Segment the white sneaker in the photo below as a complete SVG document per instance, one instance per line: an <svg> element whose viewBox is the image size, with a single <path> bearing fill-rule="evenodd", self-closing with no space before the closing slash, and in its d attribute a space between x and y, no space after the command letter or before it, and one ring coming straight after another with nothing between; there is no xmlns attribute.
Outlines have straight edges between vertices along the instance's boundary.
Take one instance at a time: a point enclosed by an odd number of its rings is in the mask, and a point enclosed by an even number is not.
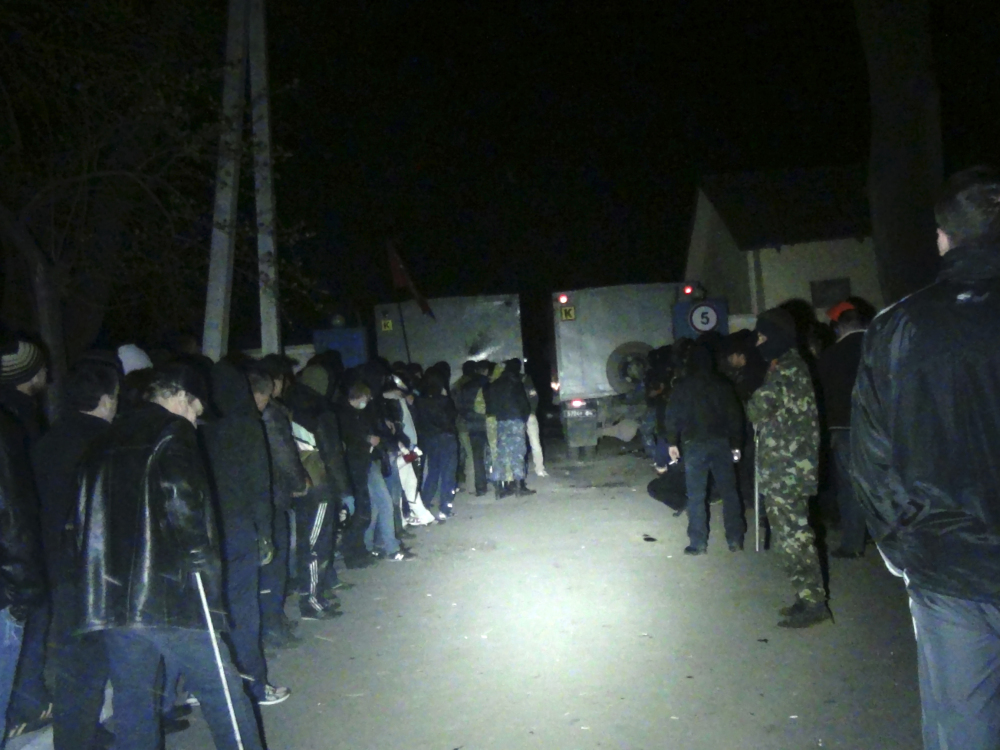
<svg viewBox="0 0 1000 750"><path fill-rule="evenodd" d="M275 705L283 702L290 697L290 689L287 687L282 687L274 686L270 684L266 684L264 689L265 695L263 699L258 701L258 705L263 706Z"/></svg>
<svg viewBox="0 0 1000 750"><path fill-rule="evenodd" d="M543 468L537 471L536 472L536 476L541 477L548 477L549 475L547 471Z"/></svg>

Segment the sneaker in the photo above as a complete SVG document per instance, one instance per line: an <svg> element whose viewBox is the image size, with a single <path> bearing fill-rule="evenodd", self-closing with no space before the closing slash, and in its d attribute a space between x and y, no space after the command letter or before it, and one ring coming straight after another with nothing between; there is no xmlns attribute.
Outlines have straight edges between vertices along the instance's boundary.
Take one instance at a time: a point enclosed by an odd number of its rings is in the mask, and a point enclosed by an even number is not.
<svg viewBox="0 0 1000 750"><path fill-rule="evenodd" d="M189 692L187 696L183 701L180 702L181 705L194 706L201 706L200 701L197 696Z"/></svg>
<svg viewBox="0 0 1000 750"><path fill-rule="evenodd" d="M302 639L288 631L280 632L269 630L262 633L262 641L265 648L275 649L275 650L296 648L301 645Z"/></svg>
<svg viewBox="0 0 1000 750"><path fill-rule="evenodd" d="M688 545L684 550L684 555L694 556L706 554L706 548L702 547L696 547L692 545Z"/></svg>
<svg viewBox="0 0 1000 750"><path fill-rule="evenodd" d="M329 603L323 600L318 600L314 603L307 599L303 599L300 603L300 611L301 619L315 621L328 620L343 614L338 611L334 611Z"/></svg>
<svg viewBox="0 0 1000 750"><path fill-rule="evenodd" d="M438 512L435 517L438 522L446 522L450 516L442 512Z"/></svg>
<svg viewBox="0 0 1000 750"><path fill-rule="evenodd" d="M801 629L810 627L821 623L833 619L832 613L825 602L805 602L803 608L799 611L789 615L778 623L778 627L792 629Z"/></svg>
<svg viewBox="0 0 1000 750"><path fill-rule="evenodd" d="M269 684L265 684L264 689L264 698L258 701L258 705L265 706L276 705L285 701L290 697L290 689L287 687L280 687Z"/></svg>
<svg viewBox="0 0 1000 750"><path fill-rule="evenodd" d="M536 476L543 478L549 476L548 472L543 468L536 471Z"/></svg>
<svg viewBox="0 0 1000 750"><path fill-rule="evenodd" d="M344 563L346 568L354 570L355 569L363 569L374 565L377 563L377 559L367 554L365 555L359 555L355 557L345 557Z"/></svg>
<svg viewBox="0 0 1000 750"><path fill-rule="evenodd" d="M408 550L401 549L392 555L385 555L385 559L391 561L406 561L414 559L416 555Z"/></svg>

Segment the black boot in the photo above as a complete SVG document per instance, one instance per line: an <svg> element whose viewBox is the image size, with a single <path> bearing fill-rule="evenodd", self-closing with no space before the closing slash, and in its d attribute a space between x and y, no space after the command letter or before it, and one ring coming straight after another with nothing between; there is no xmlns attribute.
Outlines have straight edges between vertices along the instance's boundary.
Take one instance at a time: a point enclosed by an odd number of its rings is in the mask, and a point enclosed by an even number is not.
<svg viewBox="0 0 1000 750"><path fill-rule="evenodd" d="M518 496L525 496L532 495L536 494L536 491L528 488L525 479L521 479L518 483L516 492Z"/></svg>

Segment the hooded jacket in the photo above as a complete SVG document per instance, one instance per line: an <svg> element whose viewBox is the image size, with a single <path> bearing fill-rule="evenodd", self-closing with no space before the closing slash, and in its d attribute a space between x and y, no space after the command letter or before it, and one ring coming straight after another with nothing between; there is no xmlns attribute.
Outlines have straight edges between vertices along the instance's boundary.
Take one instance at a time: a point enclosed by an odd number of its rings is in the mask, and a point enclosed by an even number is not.
<svg viewBox="0 0 1000 750"><path fill-rule="evenodd" d="M477 412L475 408L477 400L481 395L484 389L489 383L489 379L481 373L473 373L455 390L455 398L458 416L463 419L470 433L474 432L485 433L486 429L486 421L485 414Z"/></svg>
<svg viewBox="0 0 1000 750"><path fill-rule="evenodd" d="M517 421L526 422L531 413L530 403L520 376L520 363L516 361L510 361L505 364L502 374L484 388L484 394L487 415L495 417L499 421Z"/></svg>
<svg viewBox="0 0 1000 750"><path fill-rule="evenodd" d="M282 402L290 409L293 421L303 427L315 436L318 450L322 459L326 480L330 487L333 497L337 500L352 494L351 484L347 474L341 428L333 405L327 399L325 393L321 394L302 383L294 383L285 391Z"/></svg>
<svg viewBox="0 0 1000 750"><path fill-rule="evenodd" d="M4 409L0 407L0 610L11 606L20 607L40 603L45 592L43 568L34 508L36 504L35 492L25 448L25 434L18 422Z"/></svg>
<svg viewBox="0 0 1000 750"><path fill-rule="evenodd" d="M81 606L81 630L90 631L124 627L175 627L204 630L206 625L193 572L201 573L211 611L221 613L221 566L217 530L206 469L193 425L156 404L148 403L124 414L90 445L82 462L76 512L72 529L77 555L77 584ZM217 627L224 624L224 616L215 619Z"/></svg>
<svg viewBox="0 0 1000 750"><path fill-rule="evenodd" d="M207 451L209 468L219 507L224 549L228 556L242 553L229 545L249 537L272 539L272 514L270 461L263 425L246 377L232 364L222 361L213 366L211 373L212 398L219 417L203 426L204 442Z"/></svg>
<svg viewBox="0 0 1000 750"><path fill-rule="evenodd" d="M852 473L859 503L866 511L869 530L890 564L906 575L911 585L949 596L985 602L1000 602L1000 386L1000 245L956 247L944 256L938 281L880 313L866 332L852 406Z"/></svg>
<svg viewBox="0 0 1000 750"><path fill-rule="evenodd" d="M731 384L722 376L712 371L711 356L705 348L697 347L692 353L689 363L689 370L678 382L671 393L665 409L660 427L665 438L671 445L689 444L715 439L725 439L733 450L740 448L743 441L743 420L742 407Z"/></svg>

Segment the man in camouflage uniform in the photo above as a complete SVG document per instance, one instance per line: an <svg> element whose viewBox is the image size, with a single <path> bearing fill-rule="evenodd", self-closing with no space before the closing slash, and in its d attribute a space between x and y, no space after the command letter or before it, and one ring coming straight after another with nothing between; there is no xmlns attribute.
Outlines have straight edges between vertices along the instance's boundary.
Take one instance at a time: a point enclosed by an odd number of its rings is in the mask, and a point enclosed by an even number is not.
<svg viewBox="0 0 1000 750"><path fill-rule="evenodd" d="M794 320L786 310L775 308L760 315L757 323L758 349L770 366L766 379L747 404L747 417L754 425L758 433L759 491L767 500L768 515L777 548L784 557L787 572L796 591L796 603L780 611L785 618L778 623L780 627L804 628L830 619L813 532L808 522L808 499L817 492L818 474L819 426L815 395L808 368L796 348Z"/></svg>

